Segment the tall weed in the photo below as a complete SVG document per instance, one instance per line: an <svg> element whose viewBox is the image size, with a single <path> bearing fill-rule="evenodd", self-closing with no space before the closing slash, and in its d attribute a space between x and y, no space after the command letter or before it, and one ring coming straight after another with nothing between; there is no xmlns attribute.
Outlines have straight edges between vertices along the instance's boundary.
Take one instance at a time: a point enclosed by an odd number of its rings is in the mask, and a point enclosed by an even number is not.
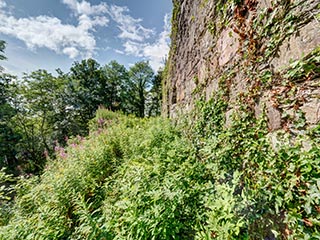
<svg viewBox="0 0 320 240"><path fill-rule="evenodd" d="M90 137L70 139L67 149L57 147L57 158L49 161L42 176L21 179L15 187L16 196L14 203L10 208L10 214L1 216L0 239L183 239L319 239L320 173L319 161L320 155L318 138L319 128L315 129L301 139L296 139L294 143L287 138L279 139L280 145L275 147L271 143L265 119L257 120L250 115L240 111L234 113L232 125L226 127L224 116L225 106L218 97L207 103L200 104L198 108L197 119L184 125L177 126L168 120L160 118L140 119L100 109L91 123ZM302 147L308 137L309 149Z"/></svg>

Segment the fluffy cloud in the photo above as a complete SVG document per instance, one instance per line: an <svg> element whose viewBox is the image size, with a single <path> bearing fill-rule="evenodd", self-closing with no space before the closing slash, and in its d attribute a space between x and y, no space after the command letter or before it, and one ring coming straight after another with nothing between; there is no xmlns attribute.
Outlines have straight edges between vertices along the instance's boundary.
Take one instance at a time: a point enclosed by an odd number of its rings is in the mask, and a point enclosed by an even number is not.
<svg viewBox="0 0 320 240"><path fill-rule="evenodd" d="M149 61L152 68L156 71L162 66L166 58L169 51L170 37L170 28L171 28L168 15L166 15L164 19L164 30L160 33L157 41L153 43L143 43L136 41L128 40L123 44L124 50L126 54L131 55L138 57L142 57Z"/></svg>
<svg viewBox="0 0 320 240"><path fill-rule="evenodd" d="M29 49L43 48L47 48L52 50L59 54L64 54L72 58L93 56L97 48L94 33L97 26L107 26L110 18L119 30L118 38L122 40L123 45L123 49L115 49L116 53L130 55L143 58L150 61L150 65L156 70L161 66L169 50L169 35L170 31L169 16L165 17L163 30L157 37L155 42L151 42L156 33L153 29L145 28L142 24L142 19L131 17L128 7L112 5L108 5L104 2L93 6L89 1L83 0L59 0L64 4L72 11L73 16L77 18L78 23L74 25L62 23L60 19L44 15L35 17L21 18L17 18L8 12L8 8L5 0L0 0L0 33L12 36L23 41Z"/></svg>
<svg viewBox="0 0 320 240"><path fill-rule="evenodd" d="M71 57L69 58L76 58L79 54L79 52L77 48L73 47L67 47L63 49L63 53L69 56Z"/></svg>
<svg viewBox="0 0 320 240"><path fill-rule="evenodd" d="M68 6L69 6L69 8L73 10L76 15L95 15L99 14L106 13L108 8L107 7L106 3L101 3L98 5L91 5L89 2L85 1L78 2L77 0L62 0L62 2Z"/></svg>
<svg viewBox="0 0 320 240"><path fill-rule="evenodd" d="M155 43L151 44L147 44L143 49L143 54L146 58L150 60L150 64L154 70L158 70L163 64L166 58L169 51L170 38L171 26L169 21L169 17L167 14L164 19L164 28L162 32L160 34L158 39Z"/></svg>
<svg viewBox="0 0 320 240"><path fill-rule="evenodd" d="M6 2L5 2L2 0L0 0L0 8L2 8L6 7Z"/></svg>
<svg viewBox="0 0 320 240"><path fill-rule="evenodd" d="M127 41L123 44L124 50L124 52L128 55L133 55L137 57L143 57L143 50L144 48L147 44L135 42L130 40L128 41Z"/></svg>
<svg viewBox="0 0 320 240"><path fill-rule="evenodd" d="M111 5L108 12L112 19L118 24L118 28L119 28L121 32L120 31L119 37L122 39L126 39L134 41L144 41L144 40L149 38L154 35L154 31L152 29L148 29L144 27L140 24L142 20L140 19L136 19L127 14L130 10L126 7Z"/></svg>
<svg viewBox="0 0 320 240"><path fill-rule="evenodd" d="M44 47L52 50L60 54L66 54L71 58L75 58L80 55L84 57L90 57L94 54L96 47L96 43L94 35L92 33L96 26L106 26L109 20L104 16L99 15L106 11L104 4L93 6L84 0L80 3L74 0L63 0L68 6L74 10L78 17L78 25L63 24L60 19L53 17L43 16L24 18L16 18L5 11L0 11L0 32L4 34L13 36L23 41L29 49L34 49L40 47ZM5 8L6 6L4 1L0 0L0 8Z"/></svg>
<svg viewBox="0 0 320 240"><path fill-rule="evenodd" d="M122 55L126 53L125 52L118 49L113 50L117 53Z"/></svg>

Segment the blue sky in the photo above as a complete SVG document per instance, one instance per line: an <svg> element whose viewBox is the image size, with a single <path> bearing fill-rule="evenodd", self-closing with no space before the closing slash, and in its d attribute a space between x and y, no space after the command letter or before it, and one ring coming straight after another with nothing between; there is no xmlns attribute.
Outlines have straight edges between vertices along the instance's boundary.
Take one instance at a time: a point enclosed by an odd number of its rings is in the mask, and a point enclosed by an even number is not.
<svg viewBox="0 0 320 240"><path fill-rule="evenodd" d="M103 65L114 59L128 67L140 60L148 60L155 71L161 66L168 53L169 47L170 21L172 6L171 0L46 0L0 0L0 39L7 41L6 54L8 60L0 64L5 67L7 72L22 76L22 72L29 72L39 69L46 69L53 73L58 67L67 72L74 61L79 61L90 56Z"/></svg>

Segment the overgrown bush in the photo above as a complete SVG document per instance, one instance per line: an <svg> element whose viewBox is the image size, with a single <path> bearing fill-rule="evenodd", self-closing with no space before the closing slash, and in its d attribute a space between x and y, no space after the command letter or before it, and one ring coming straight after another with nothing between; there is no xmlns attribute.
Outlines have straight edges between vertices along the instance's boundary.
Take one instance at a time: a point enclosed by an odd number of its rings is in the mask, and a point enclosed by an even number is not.
<svg viewBox="0 0 320 240"><path fill-rule="evenodd" d="M43 175L20 180L15 188L16 194L15 201L9 215L0 228L0 239L251 239L319 239L320 173L319 165L320 153L317 128L310 132L308 139L309 144L308 151L300 144L307 139L296 139L295 143L280 139L282 145L276 146L270 144L265 119L256 120L249 114L235 112L232 126L226 127L223 112L225 107L221 99L217 97L211 101L199 105L196 122L177 126L167 120L161 118L141 119L100 109L91 124L91 132L89 138L76 138L69 140L69 145L66 149L57 147L57 159L50 160Z"/></svg>

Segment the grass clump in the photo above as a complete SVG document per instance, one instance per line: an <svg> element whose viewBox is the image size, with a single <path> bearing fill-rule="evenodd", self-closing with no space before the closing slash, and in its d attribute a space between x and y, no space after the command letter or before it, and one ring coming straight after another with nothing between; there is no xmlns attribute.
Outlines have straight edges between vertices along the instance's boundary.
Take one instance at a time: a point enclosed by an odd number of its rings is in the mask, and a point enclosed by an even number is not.
<svg viewBox="0 0 320 240"><path fill-rule="evenodd" d="M192 236L195 230L193 224L196 220L201 192L199 189L202 181L197 176L203 172L201 164L195 161L190 143L184 139L169 121L160 118L150 119L140 119L106 111L101 109L91 124L92 131L89 137L85 139L77 138L69 140L69 146L65 149L56 146L57 159L49 162L43 175L26 179L21 179L16 187L16 197L13 209L14 213L7 224L0 227L0 239L153 239L168 239L174 236Z"/></svg>
<svg viewBox="0 0 320 240"><path fill-rule="evenodd" d="M21 179L15 187L16 197L10 213L1 217L0 235L0 239L262 239L266 238L289 239L319 239L319 199L320 183L318 128L309 133L309 150L304 149L298 139L295 144L284 140L276 149L270 144L266 122L263 118L258 120L240 110L233 115L233 123L226 128L223 113L226 107L221 98L217 97L208 102L200 104L196 113L197 119L192 123L177 126L168 120L160 118L140 119L99 109L96 117L91 123L91 133L87 139L77 138L69 140L69 146L65 149L57 147L57 159L49 161L46 169L42 176Z"/></svg>

